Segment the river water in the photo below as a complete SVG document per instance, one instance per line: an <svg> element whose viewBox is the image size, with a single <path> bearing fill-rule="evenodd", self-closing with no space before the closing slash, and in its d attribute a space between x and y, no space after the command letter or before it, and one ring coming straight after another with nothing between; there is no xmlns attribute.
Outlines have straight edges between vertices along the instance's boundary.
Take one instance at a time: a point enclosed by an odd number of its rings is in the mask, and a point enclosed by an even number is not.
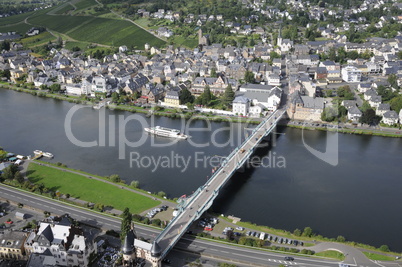
<svg viewBox="0 0 402 267"><path fill-rule="evenodd" d="M256 151L255 156L249 167L235 174L218 197L212 208L215 212L239 217L243 220L291 231L309 226L316 232L329 237L344 236L348 239L377 246L387 244L395 251L402 251L400 224L402 220L402 169L400 164L402 160L402 139L330 133L278 127L276 139ZM53 162L61 162L73 168L104 176L118 173L127 183L138 180L142 189L153 192L164 191L172 198L191 193L204 183L211 176L213 167L234 149L253 126L197 120L189 121L159 117L148 118L144 115L104 109L100 110L56 100L37 97L22 93L0 89L0 145L6 150L25 155L32 155L35 148L55 154ZM185 141L175 141L165 138L148 136L142 129L150 124L186 130L191 138ZM325 153L328 139L336 145L328 163L318 158L308 151L306 146Z"/></svg>

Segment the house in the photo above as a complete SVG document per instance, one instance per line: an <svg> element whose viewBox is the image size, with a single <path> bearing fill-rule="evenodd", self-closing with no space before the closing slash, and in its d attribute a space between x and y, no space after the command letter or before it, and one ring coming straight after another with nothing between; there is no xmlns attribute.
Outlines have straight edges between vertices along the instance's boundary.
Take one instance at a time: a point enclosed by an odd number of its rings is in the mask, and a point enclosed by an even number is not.
<svg viewBox="0 0 402 267"><path fill-rule="evenodd" d="M358 122L361 116L362 116L362 112L356 107L358 106L354 106L348 109L348 113L347 116L348 120L355 122Z"/></svg>
<svg viewBox="0 0 402 267"><path fill-rule="evenodd" d="M26 259L26 255L24 245L24 243L27 238L27 233L25 232L7 230L5 231L1 231L0 234L0 258L13 259L20 260L24 260Z"/></svg>
<svg viewBox="0 0 402 267"><path fill-rule="evenodd" d="M162 84L158 84L156 85L148 83L148 85L147 83L142 91L142 97L146 98L149 104L150 103L158 103L159 100L163 99L164 95L164 88Z"/></svg>
<svg viewBox="0 0 402 267"><path fill-rule="evenodd" d="M205 87L208 85L211 91L214 95L222 95L227 87L231 85L232 89L235 91L237 87L237 83L235 79L230 79L224 76L220 76L217 78L201 77L197 77L193 82L191 88L191 92L194 94L198 95L204 92Z"/></svg>
<svg viewBox="0 0 402 267"><path fill-rule="evenodd" d="M288 117L294 120L317 121L321 121L321 114L325 107L325 103L326 103L324 98L304 96L301 96L300 92L296 90L291 97L291 103L288 109Z"/></svg>
<svg viewBox="0 0 402 267"><path fill-rule="evenodd" d="M250 106L250 99L241 95L239 95L233 100L232 105L232 109L233 113L244 116L248 115Z"/></svg>
<svg viewBox="0 0 402 267"><path fill-rule="evenodd" d="M280 76L276 74L272 74L268 76L268 84L274 86L280 86L281 84L280 80Z"/></svg>
<svg viewBox="0 0 402 267"><path fill-rule="evenodd" d="M378 96L373 96L368 100L368 104L369 103L371 107L376 108L378 108L382 101L382 100L381 96L380 96L376 95Z"/></svg>
<svg viewBox="0 0 402 267"><path fill-rule="evenodd" d="M385 124L389 125L393 125L398 123L398 114L394 111L390 110L392 111L388 111L383 114L382 122Z"/></svg>
<svg viewBox="0 0 402 267"><path fill-rule="evenodd" d="M74 225L73 220L66 214L53 220L49 220L41 222L39 224L38 230L31 232L26 240L24 244L25 249L29 254L34 253L42 253L47 250L49 251L56 261L57 266L89 266L90 255L97 252L97 247L93 240L90 240L88 236L84 236L82 229Z"/></svg>
<svg viewBox="0 0 402 267"><path fill-rule="evenodd" d="M319 80L328 78L327 77L328 73L326 68L324 67L318 67L316 70L316 71L314 75L314 79Z"/></svg>
<svg viewBox="0 0 402 267"><path fill-rule="evenodd" d="M399 123L402 123L402 108L399 113Z"/></svg>
<svg viewBox="0 0 402 267"><path fill-rule="evenodd" d="M362 71L357 68L353 66L345 66L347 67L343 67L341 71L343 81L351 83L360 82L362 73Z"/></svg>
<svg viewBox="0 0 402 267"><path fill-rule="evenodd" d="M364 100L368 101L370 99L375 96L378 96L377 92L373 89L370 89L368 90L363 94L364 98Z"/></svg>
<svg viewBox="0 0 402 267"><path fill-rule="evenodd" d="M376 115L381 116L383 116L385 112L390 111L390 104L385 103L381 103L381 105L380 103L376 110Z"/></svg>
<svg viewBox="0 0 402 267"><path fill-rule="evenodd" d="M268 96L268 104L266 107L269 111L273 111L277 110L280 104L283 91L278 87L274 87L270 92L270 93Z"/></svg>
<svg viewBox="0 0 402 267"><path fill-rule="evenodd" d="M371 84L369 83L360 83L357 88L357 89L360 93L364 93L368 90L371 89Z"/></svg>
<svg viewBox="0 0 402 267"><path fill-rule="evenodd" d="M347 109L349 109L353 107L356 107L357 106L357 102L354 100L343 100L341 104L343 106Z"/></svg>
<svg viewBox="0 0 402 267"><path fill-rule="evenodd" d="M176 87L173 88L167 92L165 97L164 100L165 103L170 106L177 106L177 108L180 104L180 88Z"/></svg>
<svg viewBox="0 0 402 267"><path fill-rule="evenodd" d="M260 117L260 116L264 110L265 108L262 104L259 104L255 105L251 105L249 109L249 116L254 117Z"/></svg>

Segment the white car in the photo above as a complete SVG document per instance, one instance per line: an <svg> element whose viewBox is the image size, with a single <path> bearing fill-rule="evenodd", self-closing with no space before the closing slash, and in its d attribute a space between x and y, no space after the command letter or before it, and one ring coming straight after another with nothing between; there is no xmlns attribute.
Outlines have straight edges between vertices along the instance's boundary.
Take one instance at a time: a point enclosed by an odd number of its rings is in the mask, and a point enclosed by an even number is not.
<svg viewBox="0 0 402 267"><path fill-rule="evenodd" d="M235 230L243 231L244 229L245 228L239 226L235 228L237 229Z"/></svg>

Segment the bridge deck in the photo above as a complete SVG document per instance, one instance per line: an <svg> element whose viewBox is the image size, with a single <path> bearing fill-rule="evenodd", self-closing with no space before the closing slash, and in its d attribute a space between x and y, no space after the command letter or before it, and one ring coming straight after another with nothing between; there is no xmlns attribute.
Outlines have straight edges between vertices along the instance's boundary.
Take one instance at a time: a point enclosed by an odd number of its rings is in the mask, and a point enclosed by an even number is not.
<svg viewBox="0 0 402 267"><path fill-rule="evenodd" d="M241 167L250 156L261 141L266 136L276 127L276 123L281 119L286 110L277 110L257 126L246 140L228 156L222 165L207 182L207 183L198 189L187 203L182 208L179 213L161 233L156 239L156 241L162 250L162 259L176 243L187 230L193 221L197 220L201 215L205 211L209 208L221 189L237 169Z"/></svg>

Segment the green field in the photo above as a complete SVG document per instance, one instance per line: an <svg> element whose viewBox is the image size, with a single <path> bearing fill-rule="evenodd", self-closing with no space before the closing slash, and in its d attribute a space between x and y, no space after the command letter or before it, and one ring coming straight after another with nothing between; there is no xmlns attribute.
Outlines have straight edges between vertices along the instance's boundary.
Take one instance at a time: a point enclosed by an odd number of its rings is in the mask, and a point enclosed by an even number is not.
<svg viewBox="0 0 402 267"><path fill-rule="evenodd" d="M132 213L140 213L158 205L162 202L153 200L151 198L122 189L112 185L76 174L41 165L31 163L28 168L28 177L31 182L36 183L42 183L51 190L55 191L59 191L63 194L70 194L71 197L78 198L85 201L96 203L100 203L106 206L111 206L119 210L124 210L127 206Z"/></svg>
<svg viewBox="0 0 402 267"><path fill-rule="evenodd" d="M327 250L322 252L316 253L315 254L316 256L320 256L323 257L336 259L342 261L346 258L345 257L344 254L337 251L331 250Z"/></svg>
<svg viewBox="0 0 402 267"><path fill-rule="evenodd" d="M86 16L62 16L42 15L29 18L29 22L39 26L43 26L60 33L67 34L75 40L93 43L97 43L112 46L117 46L124 45L136 47L143 50L145 43L148 43L152 46L162 47L165 42L157 38L128 21L103 18L97 18Z"/></svg>
<svg viewBox="0 0 402 267"><path fill-rule="evenodd" d="M98 5L95 0L82 0L74 4L76 6L77 10L80 10L85 9L92 6Z"/></svg>
<svg viewBox="0 0 402 267"><path fill-rule="evenodd" d="M54 10L53 14L57 14L61 15L66 14L69 12L74 10L74 8L71 4L67 3L65 3L64 6L59 6L61 7L56 10Z"/></svg>
<svg viewBox="0 0 402 267"><path fill-rule="evenodd" d="M20 35L24 35L28 30L32 28L32 26L27 24L22 23L18 23L20 24L16 24L7 26L0 26L0 32L16 32L20 34Z"/></svg>
<svg viewBox="0 0 402 267"><path fill-rule="evenodd" d="M173 38L175 44L179 46L184 46L190 48L194 48L198 46L198 37L191 37L186 38L182 36L175 36L174 39Z"/></svg>
<svg viewBox="0 0 402 267"><path fill-rule="evenodd" d="M61 15L57 16L47 15L44 15L40 16L36 16L28 19L29 23L36 24L34 25L46 27L52 30L62 33L66 33L74 29L94 19L93 17L81 16L65 16Z"/></svg>
<svg viewBox="0 0 402 267"><path fill-rule="evenodd" d="M67 41L64 47L65 48L69 50L72 50L73 47L79 47L82 51L86 50L86 49L88 45L87 43L79 42L73 42Z"/></svg>
<svg viewBox="0 0 402 267"><path fill-rule="evenodd" d="M103 44L113 46L118 46L122 45L133 46L143 50L145 43L148 43L152 46L156 46L161 47L165 42L159 39L158 39L149 33L143 30L137 26L127 21L102 18L96 18L85 24L68 34L73 38L78 40Z"/></svg>
<svg viewBox="0 0 402 267"><path fill-rule="evenodd" d="M55 37L48 32L43 32L39 34L38 35L29 37L22 39L21 38L21 43L25 46L36 46L44 44L49 42L50 41L56 40L56 37Z"/></svg>
<svg viewBox="0 0 402 267"><path fill-rule="evenodd" d="M21 22L22 22L28 17L35 13L35 11L31 11L33 12L29 12L21 14L8 17L4 18L0 18L0 26L3 26L11 24L15 24Z"/></svg>
<svg viewBox="0 0 402 267"><path fill-rule="evenodd" d="M363 250L363 254L365 254L368 258L372 260L387 261L391 261L395 260L395 257L383 255L375 253L365 252Z"/></svg>

